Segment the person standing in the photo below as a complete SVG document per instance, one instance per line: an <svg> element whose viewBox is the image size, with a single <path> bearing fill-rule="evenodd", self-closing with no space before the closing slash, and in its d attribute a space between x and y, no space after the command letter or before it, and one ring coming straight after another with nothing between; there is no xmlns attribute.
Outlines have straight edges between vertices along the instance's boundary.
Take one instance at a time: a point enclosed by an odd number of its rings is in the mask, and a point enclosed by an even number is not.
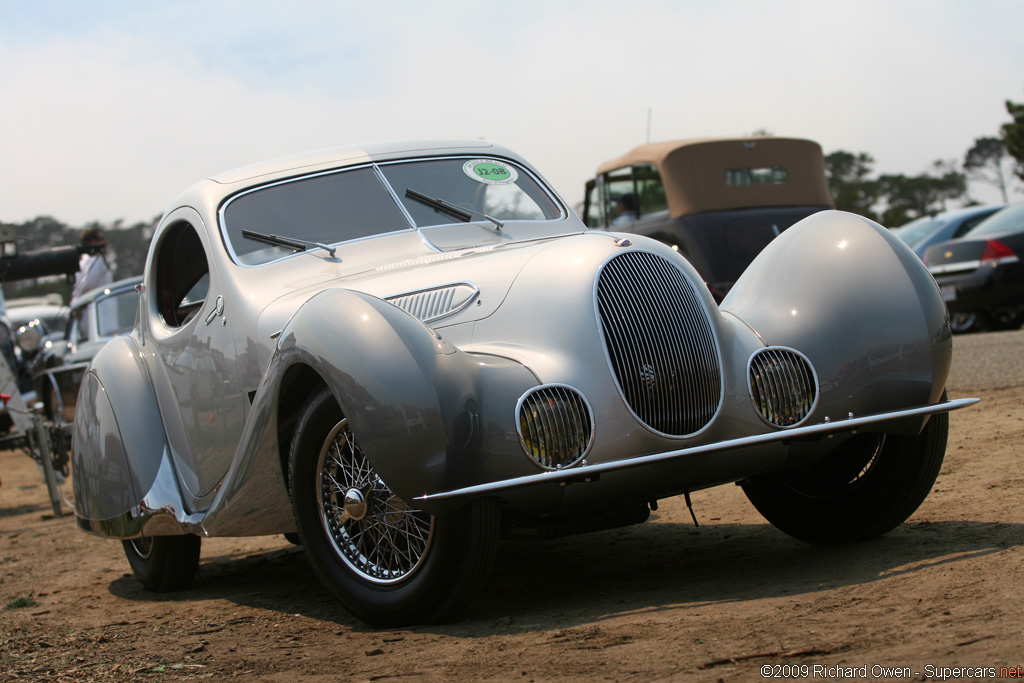
<svg viewBox="0 0 1024 683"><path fill-rule="evenodd" d="M84 250L80 259L80 267L75 279L72 291L72 301L88 291L111 283L113 279L112 273L105 259L105 254L108 244L100 228L91 228L84 231L80 238L80 247Z"/></svg>

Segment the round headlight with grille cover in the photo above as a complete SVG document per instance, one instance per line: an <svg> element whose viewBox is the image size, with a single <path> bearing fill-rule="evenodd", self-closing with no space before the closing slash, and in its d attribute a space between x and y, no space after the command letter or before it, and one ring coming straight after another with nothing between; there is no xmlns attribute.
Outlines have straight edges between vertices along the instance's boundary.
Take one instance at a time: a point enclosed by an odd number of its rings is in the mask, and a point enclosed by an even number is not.
<svg viewBox="0 0 1024 683"><path fill-rule="evenodd" d="M525 451L537 464L546 469L555 470L572 466L581 461L591 447L594 437L594 421L590 405L579 391L566 385L546 385L532 389L519 399L517 406L517 423L520 440Z"/></svg>
<svg viewBox="0 0 1024 683"><path fill-rule="evenodd" d="M818 399L816 374L808 359L797 351L781 347L769 347L757 351L749 358L748 387L753 404L762 418L771 425L779 427L793 427L807 419L813 411Z"/></svg>
<svg viewBox="0 0 1024 683"><path fill-rule="evenodd" d="M40 348L42 341L42 332L37 322L34 321L20 327L15 333L16 344L26 353L30 353L34 352Z"/></svg>

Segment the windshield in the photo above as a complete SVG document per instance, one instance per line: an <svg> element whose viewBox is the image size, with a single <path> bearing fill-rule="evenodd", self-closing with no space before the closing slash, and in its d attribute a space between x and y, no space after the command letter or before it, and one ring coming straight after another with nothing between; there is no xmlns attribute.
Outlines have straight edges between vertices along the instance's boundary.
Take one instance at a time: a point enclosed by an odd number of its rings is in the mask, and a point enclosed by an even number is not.
<svg viewBox="0 0 1024 683"><path fill-rule="evenodd" d="M130 331L134 324L138 305L138 292L132 288L96 301L98 324L98 337L103 338L110 337Z"/></svg>
<svg viewBox="0 0 1024 683"><path fill-rule="evenodd" d="M550 220L560 217L560 210L548 194L524 172L506 162L490 159L472 159L458 158L382 165L380 169L419 228L455 222L450 214L407 196L407 190L452 204L469 212L473 221L489 216L499 221L514 220Z"/></svg>
<svg viewBox="0 0 1024 683"><path fill-rule="evenodd" d="M1024 230L1024 204L1017 204L994 213L988 218L981 222L967 234L970 238Z"/></svg>
<svg viewBox="0 0 1024 683"><path fill-rule="evenodd" d="M244 237L242 230L317 243L335 243L373 235L409 229L409 224L372 166L287 181L255 190L234 198L224 207L222 220L235 255L242 264L253 265L277 259L294 252L294 248Z"/></svg>
<svg viewBox="0 0 1024 683"><path fill-rule="evenodd" d="M275 183L233 197L221 209L222 228L233 256L244 265L258 265L301 251L303 245L322 246L405 230L479 220L500 229L500 222L554 220L562 217L562 211L551 195L526 170L507 161L488 158L462 157L385 163L359 167Z"/></svg>
<svg viewBox="0 0 1024 683"><path fill-rule="evenodd" d="M913 246L931 234L941 226L943 222L933 218L927 217L922 217L893 230L893 234L900 238L906 244Z"/></svg>

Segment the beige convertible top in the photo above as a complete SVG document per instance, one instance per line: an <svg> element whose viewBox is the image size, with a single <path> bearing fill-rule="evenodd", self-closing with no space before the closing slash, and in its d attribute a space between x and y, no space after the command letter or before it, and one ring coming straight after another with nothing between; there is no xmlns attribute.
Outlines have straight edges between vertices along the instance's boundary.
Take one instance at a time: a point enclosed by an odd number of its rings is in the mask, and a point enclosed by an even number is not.
<svg viewBox="0 0 1024 683"><path fill-rule="evenodd" d="M601 165L598 174L638 164L652 164L658 168L664 184L670 213L673 217L700 212L746 207L781 206L833 206L826 180L823 155L820 145L810 140L767 136L687 139L641 145L623 156ZM766 169L785 168L785 182L757 184L729 184L726 179L729 171L742 171L746 169Z"/></svg>

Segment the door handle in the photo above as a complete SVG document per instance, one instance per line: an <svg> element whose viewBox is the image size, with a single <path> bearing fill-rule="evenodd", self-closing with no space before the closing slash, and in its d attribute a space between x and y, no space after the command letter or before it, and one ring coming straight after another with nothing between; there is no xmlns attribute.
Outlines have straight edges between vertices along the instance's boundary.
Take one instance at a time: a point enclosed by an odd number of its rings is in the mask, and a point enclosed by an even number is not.
<svg viewBox="0 0 1024 683"><path fill-rule="evenodd" d="M224 302L222 296L218 296L215 303L215 307L209 313L205 320L205 324L209 325L218 316L223 314L224 310Z"/></svg>

